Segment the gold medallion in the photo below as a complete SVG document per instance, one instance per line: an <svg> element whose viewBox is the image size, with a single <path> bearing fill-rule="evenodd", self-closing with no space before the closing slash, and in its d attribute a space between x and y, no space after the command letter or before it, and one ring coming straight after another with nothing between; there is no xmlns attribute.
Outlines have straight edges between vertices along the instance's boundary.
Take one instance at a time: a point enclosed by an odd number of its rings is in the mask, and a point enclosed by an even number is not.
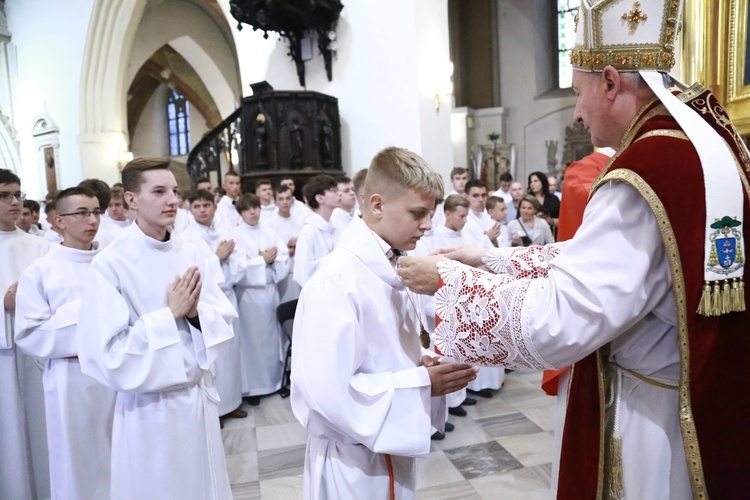
<svg viewBox="0 0 750 500"><path fill-rule="evenodd" d="M421 344L423 348L428 349L430 346L431 341L430 336L429 334L421 323L420 324L420 338Z"/></svg>

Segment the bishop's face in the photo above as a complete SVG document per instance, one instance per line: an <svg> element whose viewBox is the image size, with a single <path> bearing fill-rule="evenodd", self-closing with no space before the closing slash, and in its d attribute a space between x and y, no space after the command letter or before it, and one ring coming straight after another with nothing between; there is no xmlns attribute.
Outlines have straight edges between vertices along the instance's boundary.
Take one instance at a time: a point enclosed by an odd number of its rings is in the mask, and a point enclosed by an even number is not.
<svg viewBox="0 0 750 500"><path fill-rule="evenodd" d="M577 98L574 115L574 122L582 123L590 134L592 144L597 147L608 147L619 148L621 137L617 137L617 127L612 126L613 121L610 112L612 108L612 101L608 97L608 84L600 72L588 72L573 70L572 87L576 94Z"/></svg>
<svg viewBox="0 0 750 500"><path fill-rule="evenodd" d="M126 200L129 206L135 211L138 225L146 234L157 239L163 237L163 233L167 227L174 224L179 201L179 190L173 173L168 170L150 170L142 173L142 182L137 193L126 192Z"/></svg>

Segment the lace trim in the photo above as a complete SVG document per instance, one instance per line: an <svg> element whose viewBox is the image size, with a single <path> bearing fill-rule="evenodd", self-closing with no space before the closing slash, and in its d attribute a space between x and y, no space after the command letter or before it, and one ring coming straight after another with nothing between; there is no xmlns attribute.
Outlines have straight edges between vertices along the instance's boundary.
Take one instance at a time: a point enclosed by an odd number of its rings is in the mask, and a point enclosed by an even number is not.
<svg viewBox="0 0 750 500"><path fill-rule="evenodd" d="M442 320L435 329L434 340L440 352L459 361L489 366L502 365L514 369L527 371L540 370L551 367L536 350L529 335L532 309L540 282L529 279L517 280L507 275L493 275L453 261L438 263L438 270L445 285L435 294L436 315Z"/></svg>
<svg viewBox="0 0 750 500"><path fill-rule="evenodd" d="M510 247L491 249L481 261L484 265L497 274L506 274L516 279L546 277L549 267L549 262L555 258L566 245L566 241L548 245L510 248Z"/></svg>

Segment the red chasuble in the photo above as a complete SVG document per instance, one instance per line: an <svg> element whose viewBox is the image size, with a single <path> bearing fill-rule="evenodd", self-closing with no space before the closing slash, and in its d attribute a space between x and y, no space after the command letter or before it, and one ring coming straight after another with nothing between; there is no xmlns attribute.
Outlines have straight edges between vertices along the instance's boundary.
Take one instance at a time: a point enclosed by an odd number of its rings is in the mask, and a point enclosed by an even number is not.
<svg viewBox="0 0 750 500"><path fill-rule="evenodd" d="M705 195L702 169L696 150L658 100L653 100L636 116L624 138L621 150L593 187L592 192L605 182L627 182L644 196L659 224L670 265L677 308L678 336L681 364L679 395L679 416L694 498L746 498L750 489L750 394L750 371L745 369L750 352L750 312L736 312L716 317L707 317L696 314L704 280ZM574 500L602 497L603 488L605 435L603 431L604 389L602 365L599 353L593 353L573 366L561 456L558 498ZM750 174L750 160L724 110L707 90L697 86L681 94L680 98L695 110L721 134L731 147L737 159L745 189L744 220L750 221L747 178ZM744 242L750 241L750 232L743 230Z"/></svg>

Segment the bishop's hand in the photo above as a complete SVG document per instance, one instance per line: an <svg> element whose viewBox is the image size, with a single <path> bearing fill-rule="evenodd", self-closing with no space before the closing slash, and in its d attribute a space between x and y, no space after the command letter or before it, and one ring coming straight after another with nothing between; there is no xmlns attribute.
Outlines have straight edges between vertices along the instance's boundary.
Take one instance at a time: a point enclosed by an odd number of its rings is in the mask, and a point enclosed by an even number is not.
<svg viewBox="0 0 750 500"><path fill-rule="evenodd" d="M460 247L449 247L437 249L434 253L440 255L442 255L448 259L455 260L467 265L477 268L483 268L482 260L487 254L488 249L468 246L462 246Z"/></svg>
<svg viewBox="0 0 750 500"><path fill-rule="evenodd" d="M437 291L439 283L439 276L437 267L437 263L441 261L446 261L445 257L437 255L431 255L422 257L403 256L399 258L397 272L404 285L414 292L419 294L432 295Z"/></svg>

